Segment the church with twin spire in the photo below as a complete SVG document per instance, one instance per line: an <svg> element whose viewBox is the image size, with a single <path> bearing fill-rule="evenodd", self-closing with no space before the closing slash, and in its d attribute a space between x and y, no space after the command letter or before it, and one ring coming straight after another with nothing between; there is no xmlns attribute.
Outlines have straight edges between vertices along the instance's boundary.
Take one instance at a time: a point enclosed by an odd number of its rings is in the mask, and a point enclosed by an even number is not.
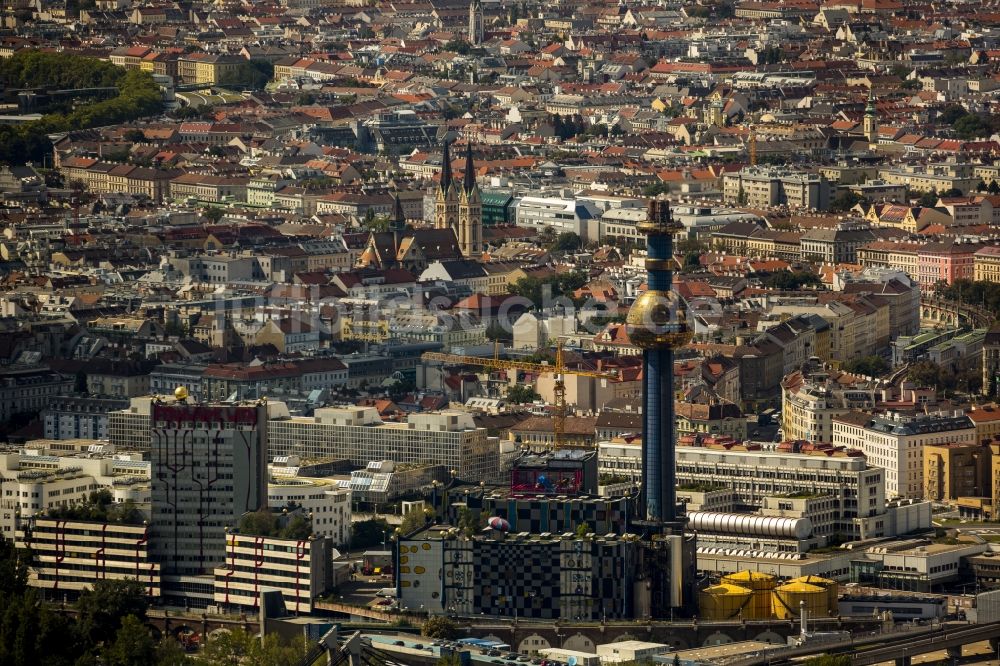
<svg viewBox="0 0 1000 666"><path fill-rule="evenodd" d="M477 258L483 252L482 209L482 200L475 173L471 143L466 145L465 167L461 184L453 177L449 143L446 141L443 148L441 176L436 195L434 225L436 229L453 229L463 256L469 258Z"/></svg>
<svg viewBox="0 0 1000 666"><path fill-rule="evenodd" d="M399 194L394 195L393 208L388 231L371 232L365 247L357 258L356 267L382 269L400 268L414 272L424 271L431 262L463 258L476 260L480 259L484 250L483 241L482 200L476 177L471 144L466 147L464 174L460 182L453 176L449 145L446 141L443 148L441 179L434 193L435 205L433 227L408 227Z"/></svg>

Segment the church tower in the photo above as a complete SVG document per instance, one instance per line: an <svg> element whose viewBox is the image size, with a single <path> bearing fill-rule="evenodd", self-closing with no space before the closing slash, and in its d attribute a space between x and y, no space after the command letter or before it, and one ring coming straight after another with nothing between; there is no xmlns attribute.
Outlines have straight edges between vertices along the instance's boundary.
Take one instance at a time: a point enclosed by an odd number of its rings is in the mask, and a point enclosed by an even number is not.
<svg viewBox="0 0 1000 666"><path fill-rule="evenodd" d="M863 122L863 133L869 144L869 148L874 150L878 144L878 126L876 102L873 87L870 91Z"/></svg>
<svg viewBox="0 0 1000 666"><path fill-rule="evenodd" d="M398 192L394 192L393 197L393 209L391 227L391 231L393 235L393 250L396 254L392 258L392 264L394 267L399 259L398 255L406 229L406 219L401 200Z"/></svg>
<svg viewBox="0 0 1000 666"><path fill-rule="evenodd" d="M446 140L443 147L441 176L435 202L435 227L441 229L455 228L457 223L459 202L458 193L452 175L452 169L449 144Z"/></svg>
<svg viewBox="0 0 1000 666"><path fill-rule="evenodd" d="M463 184L461 190L459 204L459 222L456 233L461 251L465 257L476 257L480 255L483 249L482 236L482 200L476 177L472 154L471 141L467 145Z"/></svg>
<svg viewBox="0 0 1000 666"><path fill-rule="evenodd" d="M471 0L469 11L469 21L468 40L471 45L478 46L482 44L484 40L484 26L482 5L480 0Z"/></svg>

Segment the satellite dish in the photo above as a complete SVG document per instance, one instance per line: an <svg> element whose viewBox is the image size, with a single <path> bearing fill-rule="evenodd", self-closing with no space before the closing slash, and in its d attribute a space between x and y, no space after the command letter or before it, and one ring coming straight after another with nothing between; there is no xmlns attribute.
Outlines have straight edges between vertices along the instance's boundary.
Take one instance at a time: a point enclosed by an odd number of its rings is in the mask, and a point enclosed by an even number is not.
<svg viewBox="0 0 1000 666"><path fill-rule="evenodd" d="M567 662L568 666L576 666L578 662L577 657L575 656L569 656Z"/></svg>

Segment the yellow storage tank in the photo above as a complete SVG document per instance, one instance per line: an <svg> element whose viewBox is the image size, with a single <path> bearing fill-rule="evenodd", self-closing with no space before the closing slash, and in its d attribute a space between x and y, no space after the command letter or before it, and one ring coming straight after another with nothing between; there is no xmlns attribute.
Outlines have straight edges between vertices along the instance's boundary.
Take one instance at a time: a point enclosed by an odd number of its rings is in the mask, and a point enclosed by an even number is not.
<svg viewBox="0 0 1000 666"><path fill-rule="evenodd" d="M826 590L827 594L827 613L830 617L839 615L839 583L833 580L817 576L804 576L788 581L793 583L798 582L817 586Z"/></svg>
<svg viewBox="0 0 1000 666"><path fill-rule="evenodd" d="M773 618L773 604L772 595L777 583L776 579L773 575L754 571L742 571L725 576L721 579L723 583L743 587L752 591L753 597L749 605L744 611L742 616L744 619L763 620Z"/></svg>
<svg viewBox="0 0 1000 666"><path fill-rule="evenodd" d="M722 583L699 591L699 617L705 620L727 620L739 617L741 610L745 612L746 608L750 603L754 593L749 589L736 585Z"/></svg>
<svg viewBox="0 0 1000 666"><path fill-rule="evenodd" d="M779 619L800 618L800 602L805 602L804 606L810 618L827 617L828 599L827 590L819 586L801 582L790 582L775 588L773 595L773 605L775 616Z"/></svg>

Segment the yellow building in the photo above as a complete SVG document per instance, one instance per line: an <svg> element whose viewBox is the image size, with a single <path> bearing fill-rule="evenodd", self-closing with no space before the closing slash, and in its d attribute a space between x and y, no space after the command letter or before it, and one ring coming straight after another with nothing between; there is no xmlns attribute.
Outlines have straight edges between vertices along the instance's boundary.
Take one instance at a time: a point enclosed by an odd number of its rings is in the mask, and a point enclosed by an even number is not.
<svg viewBox="0 0 1000 666"><path fill-rule="evenodd" d="M996 246L987 246L975 252L973 256L974 268L974 281L1000 282L1000 247Z"/></svg>
<svg viewBox="0 0 1000 666"><path fill-rule="evenodd" d="M987 441L1000 440L1000 406L994 403L990 404L974 406L967 411L967 416L974 422L976 429L976 441L980 443Z"/></svg>
<svg viewBox="0 0 1000 666"><path fill-rule="evenodd" d="M340 318L341 326L341 340L351 340L378 343L386 342L389 338L389 321L374 307L356 307L345 311Z"/></svg>
<svg viewBox="0 0 1000 666"><path fill-rule="evenodd" d="M178 59L178 75L183 83L213 85L230 82L239 75L241 68L245 66L248 61L238 56L228 55L216 55L201 53L192 53Z"/></svg>
<svg viewBox="0 0 1000 666"><path fill-rule="evenodd" d="M988 496L991 491L991 474L993 465L990 447L966 443L948 443L933 445L924 445L923 452L924 499L940 502L954 501L961 497L979 497Z"/></svg>

